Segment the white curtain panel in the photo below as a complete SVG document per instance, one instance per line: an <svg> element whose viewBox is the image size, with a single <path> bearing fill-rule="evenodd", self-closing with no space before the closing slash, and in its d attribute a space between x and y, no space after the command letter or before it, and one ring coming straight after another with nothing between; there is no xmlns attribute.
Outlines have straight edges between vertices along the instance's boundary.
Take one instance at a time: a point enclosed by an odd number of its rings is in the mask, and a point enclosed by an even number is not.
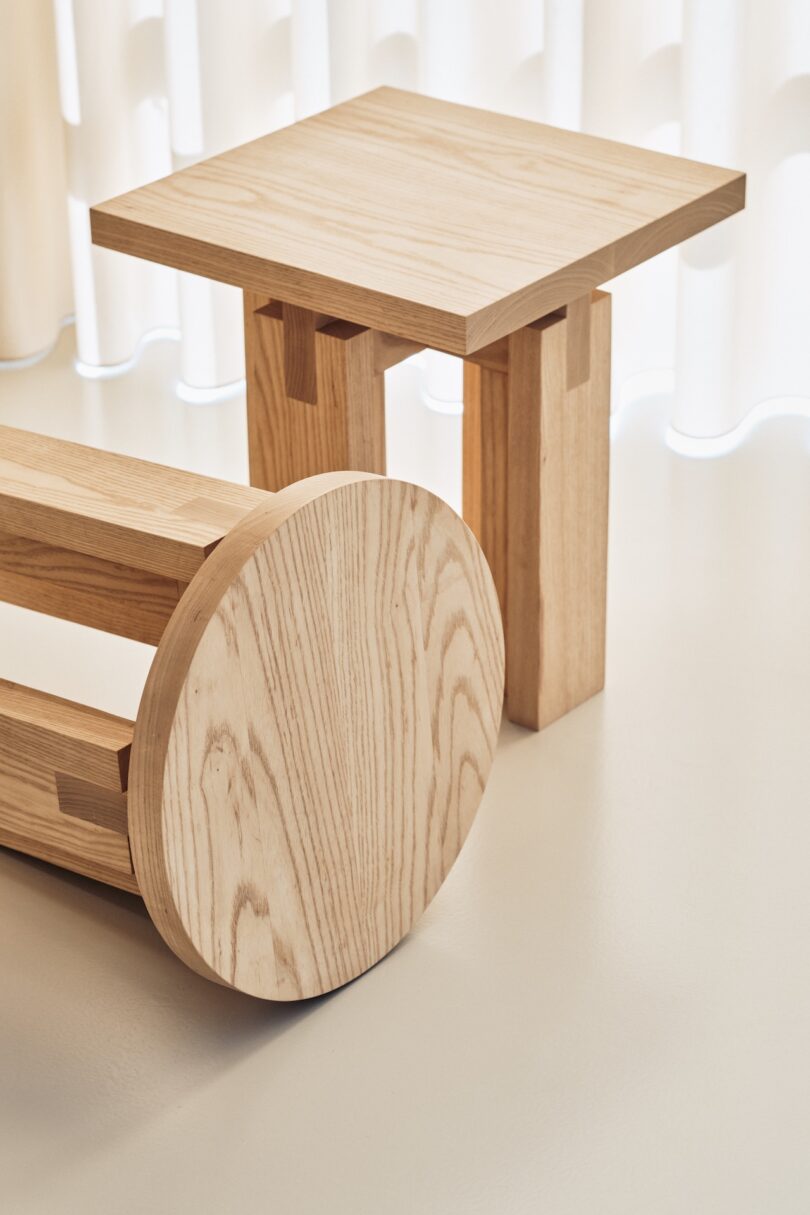
<svg viewBox="0 0 810 1215"><path fill-rule="evenodd" d="M181 396L200 400L239 381L243 374L240 300L238 291L90 246L88 206L384 82L749 171L747 211L615 281L614 407L652 391L672 392L672 432L678 445L727 434L754 416L809 407L810 367L806 296L810 254L810 4L807 0L26 0L0 0L0 156L2 160L0 227L0 359L27 359L51 343L66 312L75 313L79 368L90 374L128 367L149 336L176 336L182 343ZM459 408L459 362L432 354L424 359L425 395L439 410Z"/></svg>

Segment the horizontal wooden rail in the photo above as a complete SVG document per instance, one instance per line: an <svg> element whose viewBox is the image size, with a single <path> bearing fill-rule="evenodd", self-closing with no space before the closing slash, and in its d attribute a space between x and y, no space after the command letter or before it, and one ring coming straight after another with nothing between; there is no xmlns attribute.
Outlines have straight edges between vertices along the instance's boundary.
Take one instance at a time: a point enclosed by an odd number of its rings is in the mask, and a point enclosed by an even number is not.
<svg viewBox="0 0 810 1215"><path fill-rule="evenodd" d="M207 555L231 527L267 497L262 491L8 427L0 427L0 531L182 581L189 582Z"/></svg>
<svg viewBox="0 0 810 1215"><path fill-rule="evenodd" d="M339 326L350 326L355 334L363 332L365 327L338 320L328 315L291 307L271 300L253 309L257 314L284 322L285 329L284 356L285 385L288 395L303 401L315 401L317 397L312 386L315 379L315 333ZM425 345L384 331L373 331L374 346L373 369L377 375L425 349ZM465 356L465 361L492 370L505 372L507 368L507 339L501 339ZM439 347L431 347L442 353L450 353Z"/></svg>
<svg viewBox="0 0 810 1215"><path fill-rule="evenodd" d="M126 795L133 724L128 720L0 679L0 844L137 893L127 834Z"/></svg>
<svg viewBox="0 0 810 1215"><path fill-rule="evenodd" d="M0 600L153 645L157 644L186 584L176 580L27 538L0 532Z"/></svg>
<svg viewBox="0 0 810 1215"><path fill-rule="evenodd" d="M268 496L262 491L7 427L0 427L0 600L156 645L187 583L229 529Z"/></svg>
<svg viewBox="0 0 810 1215"><path fill-rule="evenodd" d="M294 307L271 300L253 309L255 313L284 323L283 351L285 388L288 396L300 401L316 403L316 345L315 336L317 332L340 332L339 327L349 328L354 335L364 332L364 327L337 320L329 315ZM582 305L602 296L603 292L593 291L570 305L540 318L528 327L546 327L550 320L570 315L577 338L570 343L568 377L571 388L587 378L589 335L586 325L590 310ZM405 359L422 351L426 345L383 331L373 331L373 372L379 375ZM508 370L508 338L502 338L464 356L465 363L487 370L506 374ZM432 347L440 353L449 353L438 347Z"/></svg>

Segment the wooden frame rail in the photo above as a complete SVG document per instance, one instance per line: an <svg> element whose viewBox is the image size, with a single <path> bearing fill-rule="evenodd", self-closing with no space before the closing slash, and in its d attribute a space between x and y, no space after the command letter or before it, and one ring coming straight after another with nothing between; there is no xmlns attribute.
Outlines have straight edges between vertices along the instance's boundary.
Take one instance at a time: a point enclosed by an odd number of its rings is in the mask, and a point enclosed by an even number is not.
<svg viewBox="0 0 810 1215"><path fill-rule="evenodd" d="M503 635L495 588L483 553L468 528L446 504L419 487L358 472L333 472L299 481L277 495L5 428L0 429L0 594L14 603L158 644L134 722L0 679L0 844L141 895L160 934L177 955L202 976L263 998L292 999L323 994L368 969L401 940L435 894L461 848L484 790L498 735L503 695ZM296 316L299 334L334 361L317 363L317 379L372 366L373 344L343 322L319 328ZM292 360L273 371L311 395L307 367Z"/></svg>

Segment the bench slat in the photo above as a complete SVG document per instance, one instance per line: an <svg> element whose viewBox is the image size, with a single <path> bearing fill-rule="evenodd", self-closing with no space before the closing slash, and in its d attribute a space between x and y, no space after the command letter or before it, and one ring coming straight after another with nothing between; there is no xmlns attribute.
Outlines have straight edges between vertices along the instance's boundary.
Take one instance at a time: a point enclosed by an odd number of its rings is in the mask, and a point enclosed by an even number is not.
<svg viewBox="0 0 810 1215"><path fill-rule="evenodd" d="M137 893L126 829L126 794L133 725L128 720L0 679L0 844Z"/></svg>
<svg viewBox="0 0 810 1215"><path fill-rule="evenodd" d="M268 496L263 491L9 427L0 427L0 531L156 574L184 583L191 579L207 555L231 527Z"/></svg>

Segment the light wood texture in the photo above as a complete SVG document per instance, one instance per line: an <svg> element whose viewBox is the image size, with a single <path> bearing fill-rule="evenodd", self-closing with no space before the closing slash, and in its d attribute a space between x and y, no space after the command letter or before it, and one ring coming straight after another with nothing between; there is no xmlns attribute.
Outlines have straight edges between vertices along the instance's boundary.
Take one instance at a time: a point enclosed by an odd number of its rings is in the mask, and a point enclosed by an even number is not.
<svg viewBox="0 0 810 1215"><path fill-rule="evenodd" d="M413 342L389 333L374 330L375 350L375 371L382 372L411 356L418 353L425 348L423 343ZM508 347L506 339L500 339L493 343L467 355L465 361L489 369L507 371ZM448 350L443 353L453 353Z"/></svg>
<svg viewBox="0 0 810 1215"><path fill-rule="evenodd" d="M121 810L126 789L133 725L129 721L0 679L0 844L130 891L137 891L128 842L118 826L83 820L99 814L99 807L116 802ZM82 805L82 817L70 813ZM80 799L79 780L86 789Z"/></svg>
<svg viewBox="0 0 810 1215"><path fill-rule="evenodd" d="M597 291L590 306L590 379L569 390L569 318L553 316L517 332L509 340L510 371L505 374L465 365L464 468L464 511L491 563L505 617L507 655L506 710L511 721L539 730L601 689L604 683L609 450L610 297Z"/></svg>
<svg viewBox="0 0 810 1215"><path fill-rule="evenodd" d="M264 499L258 490L8 427L0 427L0 531L178 581L187 583L228 529ZM92 580L88 592L94 593Z"/></svg>
<svg viewBox="0 0 810 1215"><path fill-rule="evenodd" d="M124 836L128 836L127 794L119 790L108 790L73 775L57 772L55 776L60 813L92 823Z"/></svg>
<svg viewBox="0 0 810 1215"><path fill-rule="evenodd" d="M0 600L150 644L157 644L185 586L175 580L88 555L54 547L36 540L0 532Z"/></svg>
<svg viewBox="0 0 810 1215"><path fill-rule="evenodd" d="M315 337L317 318L315 312L288 304L282 304L282 315L284 330L284 355L285 389L287 396L297 400L314 404L317 400L317 387Z"/></svg>
<svg viewBox="0 0 810 1215"><path fill-rule="evenodd" d="M477 537L488 560L494 579L503 616L506 621L508 429L509 407L507 374L464 360L464 401L462 450L463 516Z"/></svg>
<svg viewBox="0 0 810 1215"><path fill-rule="evenodd" d="M527 327L512 334L509 340L509 367L507 387L506 571L507 669L506 712L510 720L536 730L553 719L545 713L541 685L543 661L548 652L544 642L546 600L543 595L552 596L559 590L544 583L542 569L546 536L541 536L541 527L552 504L543 493L543 459L560 462L562 452L552 452L544 442L549 411L562 408L565 399L560 391L552 401L545 397L542 380L544 355L547 361L550 350L543 340L543 331ZM562 365L555 370L562 375L564 393L566 372L566 320L556 322Z"/></svg>
<svg viewBox="0 0 810 1215"><path fill-rule="evenodd" d="M590 339L591 293L567 304L565 312L567 321L566 328L566 387L570 390L587 381L590 376Z"/></svg>
<svg viewBox="0 0 810 1215"><path fill-rule="evenodd" d="M330 322L314 332L317 404L306 403L288 396L285 368L285 326L280 305L245 292L245 323L248 426L251 482L273 492L310 475L347 468L382 473L385 469L385 417L382 374L375 370L375 340L372 331L341 321Z"/></svg>
<svg viewBox="0 0 810 1215"><path fill-rule="evenodd" d="M377 375L425 349L425 344L379 330L373 330L374 349L373 370ZM308 313L301 309L292 310L291 306L264 300L263 296L247 293L250 297L250 307L267 315L281 317L285 325L285 332L290 328L287 319L291 311L313 318L312 332L326 327L339 319L325 314ZM499 340L468 355L468 361L482 366L505 371L507 367L507 339ZM285 387L287 395L296 397L290 386L299 373L295 359L291 370L288 366L287 342L285 340ZM314 339L311 347L307 346L307 358L314 350ZM300 326L303 322L297 319L292 322L292 326ZM299 347L296 356L297 360L303 356ZM294 343L298 335L294 334Z"/></svg>
<svg viewBox="0 0 810 1215"><path fill-rule="evenodd" d="M279 999L313 996L343 984L375 963L405 935L436 892L464 841L484 787L496 744L503 692L503 638L492 577L471 532L446 505L422 489L360 474L328 474L281 492L230 532L192 582L163 636L145 689L133 743L129 817L136 874L150 913L172 949L197 972L254 995Z"/></svg>
<svg viewBox="0 0 810 1215"><path fill-rule="evenodd" d="M381 373L424 349L424 344L379 331L374 331L374 372Z"/></svg>
<svg viewBox="0 0 810 1215"><path fill-rule="evenodd" d="M479 540L490 564L498 593L502 614L506 616L507 553L508 516L507 512L509 427L509 340L503 339L464 360L464 389L462 473L463 479L463 516ZM561 310L533 323L531 328L539 332L564 318L567 310ZM536 401L532 400L530 408L532 415L537 411Z"/></svg>
<svg viewBox="0 0 810 1215"><path fill-rule="evenodd" d="M57 770L76 775L110 789L125 790L133 728L131 722L0 678L0 713L3 719L3 734L17 749L35 753L45 763Z"/></svg>
<svg viewBox="0 0 810 1215"><path fill-rule="evenodd" d="M499 371L506 371L508 367L508 342L507 338L502 338L470 354L465 361L488 370Z"/></svg>
<svg viewBox="0 0 810 1215"><path fill-rule="evenodd" d="M91 231L96 243L460 354L469 353L582 296L605 281L743 208L745 176L738 172L383 87L91 209Z"/></svg>

